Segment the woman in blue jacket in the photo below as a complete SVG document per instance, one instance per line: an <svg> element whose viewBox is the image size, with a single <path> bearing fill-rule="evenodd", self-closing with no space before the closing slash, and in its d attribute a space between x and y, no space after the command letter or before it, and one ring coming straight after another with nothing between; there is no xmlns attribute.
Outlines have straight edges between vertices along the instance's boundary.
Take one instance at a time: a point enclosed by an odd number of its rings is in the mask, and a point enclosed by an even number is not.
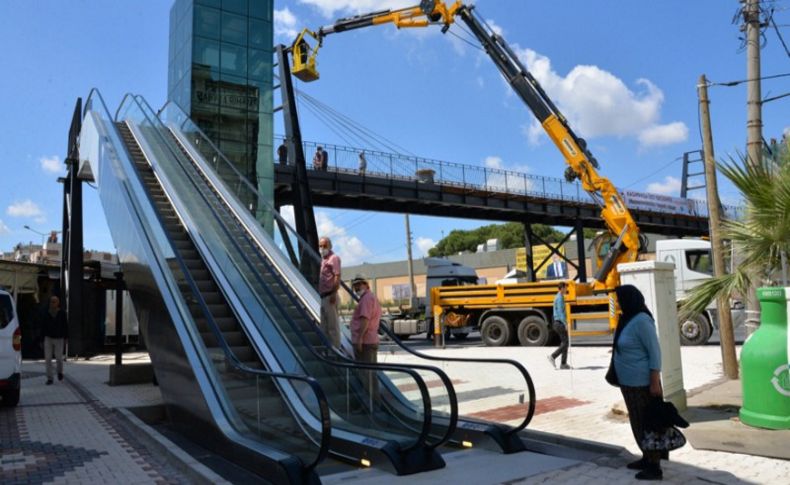
<svg viewBox="0 0 790 485"><path fill-rule="evenodd" d="M661 397L663 393L661 382L661 356L654 319L645 304L644 297L638 289L631 285L623 285L615 289L619 305L622 311L615 334L613 348L613 359L619 385L628 411L630 423L637 445L641 447L648 404L653 397ZM644 456L639 460L629 464L628 468L641 470L635 478L644 480L661 480L663 475L660 466L661 452L642 450Z"/></svg>

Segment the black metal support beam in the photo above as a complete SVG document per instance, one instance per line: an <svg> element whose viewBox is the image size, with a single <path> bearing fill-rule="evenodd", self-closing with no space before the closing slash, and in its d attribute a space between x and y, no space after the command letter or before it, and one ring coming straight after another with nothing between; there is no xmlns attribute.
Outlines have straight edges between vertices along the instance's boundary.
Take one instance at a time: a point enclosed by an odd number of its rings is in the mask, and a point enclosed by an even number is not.
<svg viewBox="0 0 790 485"><path fill-rule="evenodd" d="M83 317L83 217L82 182L78 177L79 165L79 135L81 130L82 108L82 99L78 98L70 127L66 160L68 185L65 211L68 221L68 233L63 235L64 243L67 239L68 252L64 251L66 280L65 297L70 339L70 347L74 355L84 354L91 339L91 335L84 335L86 327Z"/></svg>
<svg viewBox="0 0 790 485"><path fill-rule="evenodd" d="M577 244L578 275L577 273L578 281L583 283L587 281L586 262L585 244L584 237L584 228L582 220L577 220L574 230L576 234Z"/></svg>
<svg viewBox="0 0 790 485"><path fill-rule="evenodd" d="M295 175L291 184L291 189L294 195L292 201L294 208L295 223L298 234L316 251L318 247L318 237L302 140L298 114L290 70L289 53L289 48L281 44L276 47L278 68L280 80L285 133L289 159L293 161L295 169ZM307 255L308 248L300 247L300 270L305 277L314 284L318 283L319 268L312 258Z"/></svg>
<svg viewBox="0 0 790 485"><path fill-rule="evenodd" d="M122 340L123 336L123 293L124 289L123 276L123 272L116 272L115 274L117 287L116 288L115 323L115 366L122 366L122 358L123 344Z"/></svg>
<svg viewBox="0 0 790 485"><path fill-rule="evenodd" d="M534 265L534 260L532 244L532 230L531 223L527 222L523 223L525 239L526 261L527 280L530 282L534 282L537 280Z"/></svg>

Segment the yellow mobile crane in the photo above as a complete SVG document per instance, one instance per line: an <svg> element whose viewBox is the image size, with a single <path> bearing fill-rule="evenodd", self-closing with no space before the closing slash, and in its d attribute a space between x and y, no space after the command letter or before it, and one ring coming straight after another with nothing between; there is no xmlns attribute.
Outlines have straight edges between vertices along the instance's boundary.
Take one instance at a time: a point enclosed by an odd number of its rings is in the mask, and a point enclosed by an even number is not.
<svg viewBox="0 0 790 485"><path fill-rule="evenodd" d="M601 208L601 214L613 241L604 257L597 250L598 270L592 281L584 283L569 282L569 293L566 300L569 311L571 334L609 334L616 325L613 289L620 283L616 264L636 261L640 248L639 228L612 182L597 172L598 164L584 141L573 132L566 119L503 38L477 17L473 6L457 1L450 4L440 0L423 0L420 5L396 10L387 10L341 19L316 31L304 29L293 43L293 75L306 82L318 80L316 57L325 37L331 34L377 25L392 24L399 28L441 26L442 33L446 33L459 18L477 39L512 88L539 121L568 164L565 175L569 181L579 179L584 189ZM495 345L507 344L511 339L512 317L520 318L517 334L522 345L544 344L548 334L549 313L558 282L540 282L511 285L480 285L471 287L440 287L431 289L431 302L436 336L440 334L440 320L448 327L480 326L485 343ZM594 331L585 331L574 323L586 321L608 321L607 327L593 326ZM318 42L312 48L306 40L310 36Z"/></svg>

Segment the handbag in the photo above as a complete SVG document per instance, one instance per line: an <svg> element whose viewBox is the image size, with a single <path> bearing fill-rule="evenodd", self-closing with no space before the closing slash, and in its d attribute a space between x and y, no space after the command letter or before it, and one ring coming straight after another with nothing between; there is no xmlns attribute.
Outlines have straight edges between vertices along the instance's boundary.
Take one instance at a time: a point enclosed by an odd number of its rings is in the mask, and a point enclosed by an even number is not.
<svg viewBox="0 0 790 485"><path fill-rule="evenodd" d="M682 432L672 425L661 431L645 431L644 436L640 444L641 450L652 451L671 451L680 448L686 444L686 439Z"/></svg>
<svg viewBox="0 0 790 485"><path fill-rule="evenodd" d="M609 368L605 376L605 380L611 385L616 387L620 386L618 377L615 369L614 362L614 352L610 361Z"/></svg>

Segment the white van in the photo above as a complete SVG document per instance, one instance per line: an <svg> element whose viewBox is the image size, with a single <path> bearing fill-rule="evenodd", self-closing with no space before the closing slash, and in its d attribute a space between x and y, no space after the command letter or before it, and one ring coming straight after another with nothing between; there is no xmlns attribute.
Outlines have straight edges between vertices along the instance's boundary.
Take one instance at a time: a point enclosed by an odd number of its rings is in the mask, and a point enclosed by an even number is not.
<svg viewBox="0 0 790 485"><path fill-rule="evenodd" d="M12 296L7 292L0 289L0 404L7 406L16 406L20 398L21 380L21 328L17 316L15 305Z"/></svg>

